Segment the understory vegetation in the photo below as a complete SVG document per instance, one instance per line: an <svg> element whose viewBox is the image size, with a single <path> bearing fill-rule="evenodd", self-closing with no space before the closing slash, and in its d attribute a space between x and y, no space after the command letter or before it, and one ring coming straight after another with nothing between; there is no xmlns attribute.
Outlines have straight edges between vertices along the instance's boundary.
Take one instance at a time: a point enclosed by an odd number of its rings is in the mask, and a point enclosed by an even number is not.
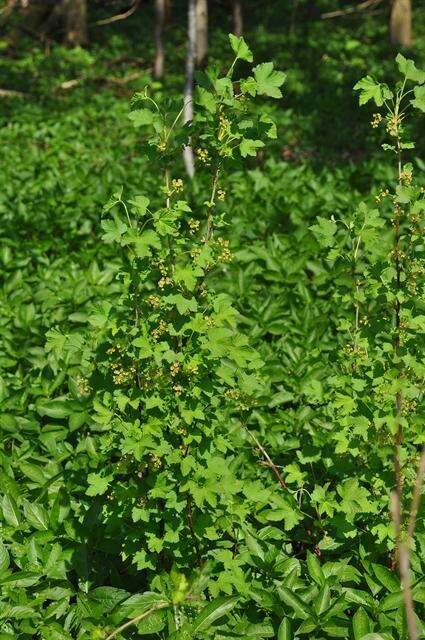
<svg viewBox="0 0 425 640"><path fill-rule="evenodd" d="M403 640L425 637L425 506L421 497L425 463L425 325L424 162L425 86L423 26L418 15L414 50L398 52L388 44L382 15L357 14L331 22L310 18L302 1L293 27L284 30L272 3L252 3L245 15L245 37L232 36L218 5L212 9L208 66L196 72L193 121L182 124L186 24L183 9L167 35L164 80L151 78L153 15L128 17L125 32L111 24L97 31L88 48L40 45L23 37L23 47L0 56L1 76L7 75L10 94L0 98L1 333L0 356L0 640L261 639ZM192 149L197 173L187 177L181 149Z"/></svg>

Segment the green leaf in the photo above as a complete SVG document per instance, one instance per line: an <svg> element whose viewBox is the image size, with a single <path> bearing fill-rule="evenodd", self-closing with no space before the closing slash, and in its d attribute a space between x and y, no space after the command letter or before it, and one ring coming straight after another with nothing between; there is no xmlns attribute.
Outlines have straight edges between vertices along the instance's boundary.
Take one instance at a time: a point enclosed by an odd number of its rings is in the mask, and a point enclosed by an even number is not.
<svg viewBox="0 0 425 640"><path fill-rule="evenodd" d="M107 613L113 610L116 606L116 605L125 601L128 596L128 592L122 589L109 586L102 586L90 591L87 595L89 602L95 606L103 613Z"/></svg>
<svg viewBox="0 0 425 640"><path fill-rule="evenodd" d="M242 36L238 37L233 34L229 34L229 38L231 46L237 58L249 62L253 62L253 55L247 44Z"/></svg>
<svg viewBox="0 0 425 640"><path fill-rule="evenodd" d="M109 244L114 242L121 243L121 238L127 230L127 225L124 223L115 215L112 220L102 220L101 225L102 229L106 232L102 235L102 239Z"/></svg>
<svg viewBox="0 0 425 640"><path fill-rule="evenodd" d="M325 577L319 561L317 557L309 551L307 553L307 565L308 571L310 575L317 584L323 585L325 581Z"/></svg>
<svg viewBox="0 0 425 640"><path fill-rule="evenodd" d="M165 605L169 602L163 595L153 592L143 592L145 593L132 595L120 604L120 610L123 611L127 618L131 618L136 616L153 607Z"/></svg>
<svg viewBox="0 0 425 640"><path fill-rule="evenodd" d="M134 199L128 201L133 207L139 215L143 216L146 212L150 202L149 198L143 195L139 195L134 197Z"/></svg>
<svg viewBox="0 0 425 640"><path fill-rule="evenodd" d="M418 86L414 87L414 92L415 98L411 101L411 105L416 108L423 112L425 112L425 86Z"/></svg>
<svg viewBox="0 0 425 640"><path fill-rule="evenodd" d="M107 212L113 208L117 203L121 201L123 190L123 186L119 186L121 187L115 192L111 195L108 201L103 207L103 212Z"/></svg>
<svg viewBox="0 0 425 640"><path fill-rule="evenodd" d="M238 598L234 596L228 597L221 597L214 600L204 607L192 623L191 630L194 635L207 629L218 619L222 617L232 610L236 603Z"/></svg>
<svg viewBox="0 0 425 640"><path fill-rule="evenodd" d="M313 232L318 241L322 246L326 247L330 247L334 245L336 241L334 237L337 231L337 225L335 221L326 219L318 215L317 220L317 224L311 226L310 228Z"/></svg>
<svg viewBox="0 0 425 640"><path fill-rule="evenodd" d="M136 255L140 258L148 257L152 255L152 248L159 250L161 247L161 241L157 233L153 230L148 229L143 232L139 235L135 234L135 235L131 237L131 242L134 246Z"/></svg>
<svg viewBox="0 0 425 640"><path fill-rule="evenodd" d="M329 608L331 600L331 595L330 588L326 582L322 587L319 593L314 601L314 608L318 617L322 614Z"/></svg>
<svg viewBox="0 0 425 640"><path fill-rule="evenodd" d="M43 402L37 405L37 411L40 416L46 416L57 419L62 419L71 415L73 411L68 400L57 400L53 399L47 402Z"/></svg>
<svg viewBox="0 0 425 640"><path fill-rule="evenodd" d="M39 573L28 571L18 571L8 576L0 579L0 584L5 585L9 587L27 587L32 586L37 583L41 579L42 575Z"/></svg>
<svg viewBox="0 0 425 640"><path fill-rule="evenodd" d="M256 66L253 70L256 83L256 91L258 94L278 98L283 97L280 88L286 80L286 74L280 71L275 71L273 62L267 62Z"/></svg>
<svg viewBox="0 0 425 640"><path fill-rule="evenodd" d="M402 591L397 591L399 592L394 592L389 594L382 599L379 604L379 609L382 611L388 611L397 609L403 605L404 600Z"/></svg>
<svg viewBox="0 0 425 640"><path fill-rule="evenodd" d="M9 566L10 560L8 551L5 545L0 540L0 574L4 572Z"/></svg>
<svg viewBox="0 0 425 640"><path fill-rule="evenodd" d="M2 506L3 516L6 522L10 525L14 527L19 527L20 521L20 516L19 512L18 507L15 500L11 495L5 494L2 500Z"/></svg>
<svg viewBox="0 0 425 640"><path fill-rule="evenodd" d="M35 529L40 530L49 530L48 521L48 516L46 510L39 504L25 500L23 503L23 507L24 513L26 519Z"/></svg>
<svg viewBox="0 0 425 640"><path fill-rule="evenodd" d="M152 611L149 615L140 622L137 626L138 635L147 635L151 636L160 632L164 628L166 620L163 611Z"/></svg>
<svg viewBox="0 0 425 640"><path fill-rule="evenodd" d="M283 586L279 586L278 591L279 595L283 601L286 605L293 609L297 616L305 619L309 618L312 614L310 607L295 593Z"/></svg>
<svg viewBox="0 0 425 640"><path fill-rule="evenodd" d="M186 298L180 294L174 294L166 297L164 299L167 303L175 305L180 315L185 315L189 312L196 312L198 305L197 301L194 297Z"/></svg>
<svg viewBox="0 0 425 640"><path fill-rule="evenodd" d="M360 91L359 100L359 105L365 105L368 101L373 100L378 107L382 105L386 99L392 98L392 93L385 84L377 83L371 76L367 75L354 85L354 90Z"/></svg>
<svg viewBox="0 0 425 640"><path fill-rule="evenodd" d="M278 629L277 636L277 640L292 640L293 636L291 629L291 623L289 618L285 617L281 622Z"/></svg>
<svg viewBox="0 0 425 640"><path fill-rule="evenodd" d="M113 475L102 476L98 473L91 473L87 475L87 480L89 484L86 494L90 496L103 495L106 491L109 485L113 478Z"/></svg>
<svg viewBox="0 0 425 640"><path fill-rule="evenodd" d="M252 558L257 558L264 562L264 552L256 537L254 537L247 529L244 534L247 547Z"/></svg>
<svg viewBox="0 0 425 640"><path fill-rule="evenodd" d="M354 640L359 640L365 635L371 632L372 628L371 620L365 610L361 606L353 616L352 621Z"/></svg>
<svg viewBox="0 0 425 640"><path fill-rule="evenodd" d="M243 138L239 146L240 152L242 157L252 156L255 157L258 149L264 147L264 143L260 140L255 140L251 139Z"/></svg>
<svg viewBox="0 0 425 640"><path fill-rule="evenodd" d="M373 572L374 570L375 575L379 581L388 591L392 592L396 592L400 591L400 581L395 573L391 571L387 568L381 565L376 564L372 564Z"/></svg>
<svg viewBox="0 0 425 640"><path fill-rule="evenodd" d="M398 66L400 73L404 75L406 79L421 84L425 83L425 72L417 68L413 60L407 59L400 53L396 57L396 62Z"/></svg>
<svg viewBox="0 0 425 640"><path fill-rule="evenodd" d="M199 105L203 107L212 114L216 112L217 108L217 101L213 94L205 88L201 87L197 87L196 101Z"/></svg>
<svg viewBox="0 0 425 640"><path fill-rule="evenodd" d="M153 122L153 113L149 109L143 108L144 109L135 110L131 112L127 117L132 121L134 126L137 127L148 125L151 125Z"/></svg>

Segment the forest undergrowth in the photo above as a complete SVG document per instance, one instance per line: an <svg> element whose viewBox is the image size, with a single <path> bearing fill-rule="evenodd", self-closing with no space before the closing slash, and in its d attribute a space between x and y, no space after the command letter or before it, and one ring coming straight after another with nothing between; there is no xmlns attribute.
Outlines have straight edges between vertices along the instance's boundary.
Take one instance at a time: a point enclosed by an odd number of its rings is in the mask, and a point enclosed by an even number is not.
<svg viewBox="0 0 425 640"><path fill-rule="evenodd" d="M165 81L151 79L148 23L141 42L138 24L130 21L129 38L118 37L109 26L87 50L55 46L48 53L33 45L0 61L19 96L0 99L1 218L0 473L0 640L70 640L236 638L400 640L424 637L425 612L423 475L425 362L424 151L425 76L420 38L413 54L394 55L375 16L337 24L331 35L323 22L301 24L291 35L279 33L270 13L258 27L254 12L243 39L215 29L207 69L197 73L193 123L181 125L184 54L180 26L168 35ZM192 147L197 170L193 181L185 175L181 149Z"/></svg>

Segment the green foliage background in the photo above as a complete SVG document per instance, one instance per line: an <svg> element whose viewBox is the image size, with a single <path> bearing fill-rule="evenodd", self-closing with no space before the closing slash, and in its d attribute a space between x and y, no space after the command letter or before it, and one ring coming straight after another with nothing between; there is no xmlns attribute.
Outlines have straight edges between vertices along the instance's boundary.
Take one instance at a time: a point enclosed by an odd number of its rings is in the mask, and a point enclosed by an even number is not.
<svg viewBox="0 0 425 640"><path fill-rule="evenodd" d="M26 92L23 98L0 99L1 329L0 351L1 453L0 639L101 639L127 619L160 608L120 635L124 638L154 637L279 638L299 637L406 638L400 583L392 569L394 540L387 500L393 481L390 443L374 438L362 444L344 438L346 424L334 416L335 386L348 384L341 371L353 303L346 291L347 269L329 261L331 220L371 219L375 196L395 180L394 164L381 148L383 129L370 129L372 106L360 110L352 87L366 73L393 84L397 71L387 37L386 15L359 15L330 23L310 14L308 4L300 3L294 32L282 20L285 3L252 4L245 13L247 37L257 64L270 59L287 74L283 100L260 99L253 108L277 121L277 138L222 175L227 226L220 231L229 241L233 261L219 265L209 277L215 295L227 294L238 312L235 322L264 363L262 392L244 417L245 430L232 413L220 425L232 442L230 463L210 478L206 512L194 531L200 545L207 541L199 568L196 547L184 537L172 538L174 563L156 547L142 542L145 513L131 514L143 480L132 466L110 473L114 462L93 424L102 412L84 388L88 327L100 331L110 306L119 310L123 296L122 259L115 245L102 242L101 209L122 184L129 198L142 192L156 209L164 199L154 162L141 148L143 135L128 118L130 96L148 85L155 101L167 110L169 98L179 98L183 84L185 26L183 9L175 12L176 24L166 32L167 70L163 84L151 80L153 17L146 8L143 22L133 16L123 31L113 26L94 32L89 51L54 46L48 54L29 41L20 51L0 57L0 75L7 73L9 88ZM228 68L228 28L221 8L212 9L209 61L219 69ZM419 514L413 565L416 612L423 620L425 539L423 506ZM415 119L408 130L417 147L408 154L421 188L424 164L423 119ZM201 171L186 196L192 207L200 206L211 186ZM420 66L424 59L424 19L418 10L414 20L416 35L414 56ZM253 434L280 469L287 490L283 490L249 433ZM104 78L129 76L136 69L143 74L127 84L108 83ZM223 496L238 493L244 499L231 510ZM383 252L388 243L383 230L376 241ZM70 91L60 85L76 77L79 83ZM175 177L184 175L179 159L172 169ZM177 528L175 517L165 519L170 533ZM419 425L413 449L424 440ZM365 256L363 270L374 262ZM247 60L240 71L250 73Z"/></svg>

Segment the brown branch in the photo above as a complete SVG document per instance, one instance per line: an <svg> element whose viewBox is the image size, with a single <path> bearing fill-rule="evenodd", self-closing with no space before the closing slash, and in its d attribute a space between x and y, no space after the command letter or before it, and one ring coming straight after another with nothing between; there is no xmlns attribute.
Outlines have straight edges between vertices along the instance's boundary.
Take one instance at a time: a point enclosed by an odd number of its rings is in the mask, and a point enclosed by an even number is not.
<svg viewBox="0 0 425 640"><path fill-rule="evenodd" d="M4 89L0 89L0 97L18 97L23 98L29 95L20 91L10 90Z"/></svg>
<svg viewBox="0 0 425 640"><path fill-rule="evenodd" d="M283 489L287 490L288 488L279 471L279 470L265 449L261 444L256 437L248 428L245 424L243 426L262 454L267 461L267 465L272 471L280 485Z"/></svg>
<svg viewBox="0 0 425 640"><path fill-rule="evenodd" d="M396 537L398 541L398 545L397 553L400 577L402 587L404 604L409 638L411 640L417 640L418 635L413 600L410 582L410 549L406 542L401 539L401 506L398 492L394 490L391 494L391 511L393 522L396 532Z"/></svg>
<svg viewBox="0 0 425 640"><path fill-rule="evenodd" d="M101 26L113 23L119 21L123 20L131 16L137 9L140 3L140 0L134 0L132 6L125 12L121 14L118 14L109 18L99 20L93 23L93 24L97 26Z"/></svg>
<svg viewBox="0 0 425 640"><path fill-rule="evenodd" d="M425 477L425 447L424 445L420 459L412 497L407 536L407 543L410 550L412 547L414 532L416 524L416 519L420 504L422 489Z"/></svg>
<svg viewBox="0 0 425 640"><path fill-rule="evenodd" d="M143 75L143 72L137 71L123 77L106 76L88 77L82 77L68 80L63 82L56 87L56 91L59 90L70 90L86 81L98 82L102 82L117 85L124 85L138 78Z"/></svg>
<svg viewBox="0 0 425 640"><path fill-rule="evenodd" d="M344 16L359 12L367 9L370 7L380 3L383 0L366 0L353 7L349 7L349 8L325 13L321 14L321 19L326 19Z"/></svg>

